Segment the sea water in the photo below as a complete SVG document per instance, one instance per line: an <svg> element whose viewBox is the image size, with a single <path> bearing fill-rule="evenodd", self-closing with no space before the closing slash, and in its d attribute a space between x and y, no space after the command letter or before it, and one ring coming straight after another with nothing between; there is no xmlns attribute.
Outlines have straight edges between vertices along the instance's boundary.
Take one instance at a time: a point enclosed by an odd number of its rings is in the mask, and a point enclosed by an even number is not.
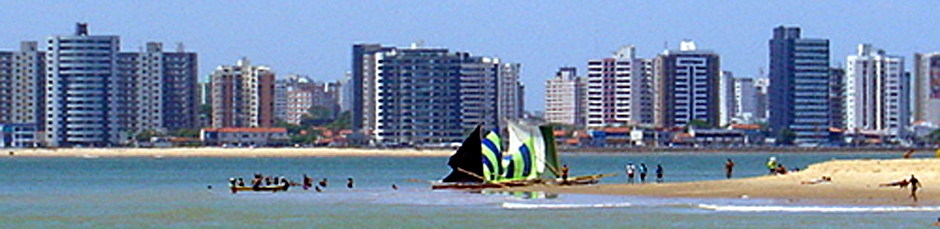
<svg viewBox="0 0 940 229"><path fill-rule="evenodd" d="M143 157L113 158L66 157L54 158L0 157L0 223L2 228L69 227L249 227L267 226L305 228L339 227L348 228L386 228L576 227L623 228L655 227L702 228L755 228L832 227L873 228L930 226L940 215L940 206L868 206L794 205L767 199L709 199L541 193L478 193L432 190L427 182L439 179L450 172L446 157L374 157L210 158ZM897 158L899 154L857 153L771 154L754 153L740 154L697 153L601 154L565 153L560 158L571 170L572 176L616 172L617 176L603 178L600 183L625 183L624 166L628 163L645 163L652 174L656 165L664 166L665 182L694 181L724 179L724 162L728 157L735 161L734 177L762 176L767 173L764 163L769 156L776 156L778 161L791 168L834 159ZM253 173L284 177L299 182L303 173L317 181L325 177L329 184L319 192L294 188L286 192L271 193L241 192L233 194L227 189L228 177L242 177L248 180ZM353 189L346 187L346 178L353 178Z"/></svg>

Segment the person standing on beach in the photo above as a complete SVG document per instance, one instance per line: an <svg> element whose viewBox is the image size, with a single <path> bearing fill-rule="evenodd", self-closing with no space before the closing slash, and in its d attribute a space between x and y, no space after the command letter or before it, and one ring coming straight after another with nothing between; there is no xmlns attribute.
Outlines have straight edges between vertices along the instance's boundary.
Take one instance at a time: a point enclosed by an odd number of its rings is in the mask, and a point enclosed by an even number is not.
<svg viewBox="0 0 940 229"><path fill-rule="evenodd" d="M657 179L656 180L657 183L662 183L663 181L663 169L661 165L659 164L657 164L656 175Z"/></svg>
<svg viewBox="0 0 940 229"><path fill-rule="evenodd" d="M639 168L640 176L641 183L645 183L645 179L648 171L646 166L645 163L641 163Z"/></svg>
<svg viewBox="0 0 940 229"><path fill-rule="evenodd" d="M734 162L729 158L728 157L725 163L725 167L726 177L728 179L730 179L732 175L732 171L734 166Z"/></svg>
<svg viewBox="0 0 940 229"><path fill-rule="evenodd" d="M774 157L770 157L767 162L766 165L769 170L769 174L773 174L776 172L777 166L776 158Z"/></svg>
<svg viewBox="0 0 940 229"><path fill-rule="evenodd" d="M561 168L560 174L562 178L562 184L568 184L568 175L569 169L565 163Z"/></svg>
<svg viewBox="0 0 940 229"><path fill-rule="evenodd" d="M917 178L912 174L911 178L909 180L911 187L911 196L916 203L918 199L917 200L916 192L921 185L921 184Z"/></svg>
<svg viewBox="0 0 940 229"><path fill-rule="evenodd" d="M628 183L634 183L635 170L635 166L631 163L627 163L629 164L626 167L626 172L628 179Z"/></svg>

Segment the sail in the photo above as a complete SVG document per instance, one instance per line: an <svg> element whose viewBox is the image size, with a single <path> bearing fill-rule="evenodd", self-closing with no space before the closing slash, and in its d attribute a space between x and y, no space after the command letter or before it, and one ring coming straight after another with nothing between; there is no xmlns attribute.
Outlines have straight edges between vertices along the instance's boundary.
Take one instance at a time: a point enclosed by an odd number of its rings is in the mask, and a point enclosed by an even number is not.
<svg viewBox="0 0 940 229"><path fill-rule="evenodd" d="M503 159L503 164L506 171L504 177L509 180L532 179L536 178L544 171L545 151L544 139L537 128L523 126L513 122L508 122L509 138L509 142L507 150L510 153Z"/></svg>
<svg viewBox="0 0 940 229"><path fill-rule="evenodd" d="M448 164L452 169L451 173L443 179L443 182L482 182L484 181L480 178L483 173L483 166L481 166L482 151L481 134L481 126L478 125L472 133L465 139L460 148L450 158Z"/></svg>
<svg viewBox="0 0 940 229"><path fill-rule="evenodd" d="M495 131L490 131L484 138L482 142L483 177L489 181L496 181L501 179L502 169L500 158L501 150L501 141L498 135Z"/></svg>
<svg viewBox="0 0 940 229"><path fill-rule="evenodd" d="M560 176L558 169L559 169L559 161L557 156L557 152L555 147L554 130L552 126L544 125L539 127L540 132L544 140L545 150L545 159L544 163L547 167L556 177Z"/></svg>

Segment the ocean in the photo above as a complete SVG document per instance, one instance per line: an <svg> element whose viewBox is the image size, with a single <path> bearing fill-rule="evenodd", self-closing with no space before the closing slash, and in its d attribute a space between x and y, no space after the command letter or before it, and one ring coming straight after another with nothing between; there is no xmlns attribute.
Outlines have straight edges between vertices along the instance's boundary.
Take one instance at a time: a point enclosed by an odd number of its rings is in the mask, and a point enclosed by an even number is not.
<svg viewBox="0 0 940 229"><path fill-rule="evenodd" d="M209 158L140 157L114 158L60 157L56 158L2 157L0 163L0 228L118 227L127 228L204 227L249 227L268 226L292 228L435 228L527 227L570 228L574 227L613 228L663 227L670 228L867 228L928 227L940 216L940 206L833 206L793 205L769 199L708 199L539 193L478 193L432 190L426 181L438 180L450 172L446 157L313 157L291 158ZM899 153L793 153L781 154L759 153L666 153L616 154L562 153L561 162L569 166L572 176L602 173L618 173L622 175L602 178L601 183L625 183L623 168L628 163L645 163L652 171L658 163L664 167L666 182L693 181L724 179L724 160L729 157L736 162L734 177L748 177L765 175L764 161L772 155L790 169L833 159L899 158ZM316 180L328 178L328 185L320 192L295 188L286 192L270 193L241 192L233 195L227 188L228 177L242 177L249 179L253 173L282 176L298 182L304 173ZM354 178L354 189L346 188L346 178Z"/></svg>

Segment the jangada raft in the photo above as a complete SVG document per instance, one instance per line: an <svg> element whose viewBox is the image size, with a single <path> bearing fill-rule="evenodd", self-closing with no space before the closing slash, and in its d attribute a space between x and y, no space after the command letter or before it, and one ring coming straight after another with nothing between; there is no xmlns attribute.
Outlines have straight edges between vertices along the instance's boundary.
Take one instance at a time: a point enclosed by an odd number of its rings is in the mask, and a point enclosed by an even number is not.
<svg viewBox="0 0 940 229"><path fill-rule="evenodd" d="M509 121L509 126L508 130L509 134L507 152L502 154L501 140L495 132L490 131L485 136L481 135L481 127L477 126L473 132L466 138L461 146L449 159L448 165L452 168L452 172L439 182L432 182L432 189L469 189L506 188L539 184L550 185L580 185L597 183L599 178L608 175L595 175L571 177L566 180L561 178L560 169L555 148L552 127L548 126L526 126Z"/></svg>
<svg viewBox="0 0 940 229"><path fill-rule="evenodd" d="M286 191L289 189L290 185L286 184L283 184L279 185L271 185L254 187L246 186L236 186L230 185L230 190L231 188L232 193L236 193L240 191L244 191L267 192L271 192Z"/></svg>

